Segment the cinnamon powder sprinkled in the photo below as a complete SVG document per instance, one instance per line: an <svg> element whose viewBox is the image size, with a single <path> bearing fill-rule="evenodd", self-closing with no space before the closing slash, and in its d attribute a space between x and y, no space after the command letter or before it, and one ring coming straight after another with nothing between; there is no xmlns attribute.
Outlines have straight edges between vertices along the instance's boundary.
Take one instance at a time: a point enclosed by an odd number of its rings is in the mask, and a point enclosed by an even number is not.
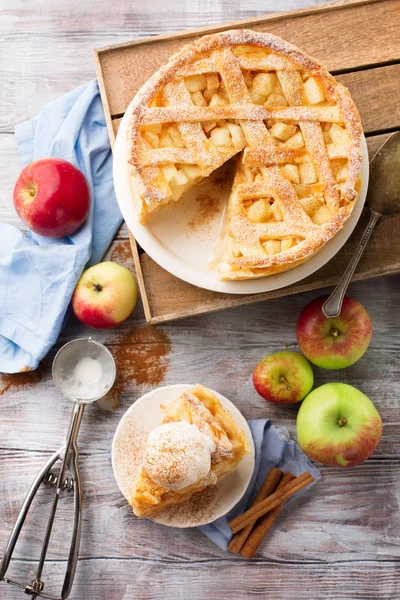
<svg viewBox="0 0 400 600"><path fill-rule="evenodd" d="M164 523L172 523L177 527L182 526L189 527L197 524L201 521L206 522L211 522L216 518L220 510L220 504L217 499L219 489L217 484L209 487L202 491L195 494L188 500L180 504L172 505L164 508L157 513L157 518L162 518Z"/></svg>
<svg viewBox="0 0 400 600"><path fill-rule="evenodd" d="M118 241L112 250L110 256L110 260L118 263L130 268L133 266L132 252L129 240L125 240L121 241Z"/></svg>
<svg viewBox="0 0 400 600"><path fill-rule="evenodd" d="M10 389L17 389L22 387L31 386L41 381L45 373L45 368L43 363L41 363L36 370L30 370L30 368L26 366L18 373L12 374L0 374L0 396Z"/></svg>
<svg viewBox="0 0 400 600"><path fill-rule="evenodd" d="M225 202L226 190L230 188L233 176L233 168L232 170L233 161L229 161L211 174L208 179L202 182L198 187L202 190L197 196L196 201L200 206L193 218L188 224L189 229L193 232L200 228L210 226L219 213L222 213L223 207L223 203Z"/></svg>
<svg viewBox="0 0 400 600"><path fill-rule="evenodd" d="M143 461L145 452L147 439L151 430L151 426L146 425L142 422L138 423L135 419L130 416L126 416L121 424L118 437L113 448L113 463L117 475L118 481L123 493L128 500L133 494L135 490L135 481Z"/></svg>
<svg viewBox="0 0 400 600"><path fill-rule="evenodd" d="M123 393L128 383L135 381L138 385L148 385L154 387L158 386L163 382L169 363L168 355L171 349L171 343L167 335L162 330L149 326L132 329L121 339L117 346L110 348L116 361L117 369L117 377L114 389L117 394Z"/></svg>
<svg viewBox="0 0 400 600"><path fill-rule="evenodd" d="M196 201L200 204L200 208L193 218L188 224L189 228L194 231L201 227L210 225L220 211L221 200L217 193L213 195L204 193L197 195Z"/></svg>

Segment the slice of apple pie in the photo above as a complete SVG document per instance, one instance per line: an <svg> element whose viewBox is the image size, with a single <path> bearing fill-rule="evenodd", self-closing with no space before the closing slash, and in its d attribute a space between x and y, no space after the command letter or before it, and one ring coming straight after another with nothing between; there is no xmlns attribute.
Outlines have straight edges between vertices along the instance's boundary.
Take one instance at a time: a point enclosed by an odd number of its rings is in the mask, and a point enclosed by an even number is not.
<svg viewBox="0 0 400 600"><path fill-rule="evenodd" d="M360 117L348 90L334 79L322 65L291 44L273 35L249 30L231 30L203 37L184 47L143 86L131 103L130 152L133 197L140 222L145 223L156 211L176 205L183 194L233 156L238 155L237 172L225 229L225 236L215 264L221 279L242 279L266 276L294 267L320 250L341 228L352 212L359 188L361 125Z"/></svg>
<svg viewBox="0 0 400 600"><path fill-rule="evenodd" d="M229 412L225 410L214 394L204 386L197 384L193 389L183 393L163 407L165 417L162 422L149 436L142 466L136 479L134 491L129 500L135 514L140 517L147 517L167 506L182 503L196 493L216 483L233 471L248 452L250 448L244 432L240 429Z"/></svg>

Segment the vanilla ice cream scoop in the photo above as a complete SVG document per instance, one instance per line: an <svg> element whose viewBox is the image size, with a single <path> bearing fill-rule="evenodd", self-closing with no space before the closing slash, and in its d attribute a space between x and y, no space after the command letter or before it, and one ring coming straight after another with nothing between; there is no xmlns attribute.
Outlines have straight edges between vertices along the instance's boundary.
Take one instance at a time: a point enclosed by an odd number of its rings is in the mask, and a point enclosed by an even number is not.
<svg viewBox="0 0 400 600"><path fill-rule="evenodd" d="M200 432L196 426L184 421L161 424L151 432L148 439L144 460L144 467L147 473L154 482L164 488L172 491L182 489L197 482L209 474L211 467L211 455L216 449L215 443L210 437Z"/></svg>

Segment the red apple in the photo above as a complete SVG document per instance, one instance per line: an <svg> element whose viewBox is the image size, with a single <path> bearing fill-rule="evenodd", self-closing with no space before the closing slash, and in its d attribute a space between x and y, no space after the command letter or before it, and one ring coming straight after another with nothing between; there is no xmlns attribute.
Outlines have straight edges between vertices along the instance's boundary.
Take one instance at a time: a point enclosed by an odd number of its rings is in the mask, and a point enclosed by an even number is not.
<svg viewBox="0 0 400 600"><path fill-rule="evenodd" d="M72 310L79 320L90 327L102 329L113 327L125 321L131 314L136 304L138 295L136 281L129 269L114 262L102 262L85 270L78 282L72 298Z"/></svg>
<svg viewBox="0 0 400 600"><path fill-rule="evenodd" d="M40 235L53 238L59 238L71 234L79 228L85 220L88 214L90 206L90 190L86 179L82 172L69 162L58 158L46 158L31 162L21 172L15 185L13 195L15 209L20 217L31 230Z"/></svg>
<svg viewBox="0 0 400 600"><path fill-rule="evenodd" d="M322 311L322 307L328 296L324 296L315 299L306 306L300 315L297 326L297 340L302 353L315 365L328 369L338 369L347 367L358 361L365 352L370 342L372 331L372 324L366 309L357 301L348 297L344 298L340 316L336 318L327 318Z"/></svg>
<svg viewBox="0 0 400 600"><path fill-rule="evenodd" d="M262 359L256 367L253 373L253 380L254 386L259 395L265 399L273 403L286 404L297 402L301 400L309 393L312 388L314 380L312 368L306 359L298 353L290 351L282 351L270 355Z"/></svg>
<svg viewBox="0 0 400 600"><path fill-rule="evenodd" d="M382 422L380 416L372 402L360 391L352 386L341 383L328 383L317 388L308 395L300 407L297 418L297 436L300 447L310 458L328 466L351 467L361 464L373 453L378 445L382 435Z"/></svg>

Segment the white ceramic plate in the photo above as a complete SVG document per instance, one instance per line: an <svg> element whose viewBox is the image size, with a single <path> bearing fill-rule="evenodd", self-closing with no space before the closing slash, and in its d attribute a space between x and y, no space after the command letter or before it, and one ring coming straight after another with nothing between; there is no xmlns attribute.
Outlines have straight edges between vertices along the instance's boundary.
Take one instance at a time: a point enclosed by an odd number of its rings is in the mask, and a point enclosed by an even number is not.
<svg viewBox="0 0 400 600"><path fill-rule="evenodd" d="M244 432L250 445L251 450L234 471L223 479L216 485L196 495L183 504L169 507L151 518L155 522L169 526L182 528L205 525L224 515L236 505L247 489L254 469L255 452L253 440L249 427L245 419L238 409L227 398L216 392L212 392L217 396L224 408L228 410ZM161 423L164 414L160 406L175 398L185 391L194 386L190 384L180 384L160 387L146 394L139 399L126 411L117 428L112 445L112 463L114 474L119 488L127 499L131 496L135 477L140 467L148 436L151 431Z"/></svg>
<svg viewBox="0 0 400 600"><path fill-rule="evenodd" d="M131 167L128 162L129 148L127 137L132 108L132 102L126 112L120 125L114 149L113 172L115 190L121 212L130 230L139 244L155 262L175 276L196 286L209 290L233 294L251 294L275 290L295 283L314 273L332 258L345 243L355 227L364 206L368 184L369 171L368 152L364 136L361 145L363 160L361 168L362 186L358 199L351 215L341 231L336 234L319 252L304 263L291 270L259 279L239 281L219 281L216 272L208 267L213 260L215 244L223 221L223 211L228 199L230 188L230 180L226 178L226 173L217 173L213 180L212 176L195 187L176 208L157 213L145 227L139 223L131 192ZM219 180L215 186L215 177Z"/></svg>

